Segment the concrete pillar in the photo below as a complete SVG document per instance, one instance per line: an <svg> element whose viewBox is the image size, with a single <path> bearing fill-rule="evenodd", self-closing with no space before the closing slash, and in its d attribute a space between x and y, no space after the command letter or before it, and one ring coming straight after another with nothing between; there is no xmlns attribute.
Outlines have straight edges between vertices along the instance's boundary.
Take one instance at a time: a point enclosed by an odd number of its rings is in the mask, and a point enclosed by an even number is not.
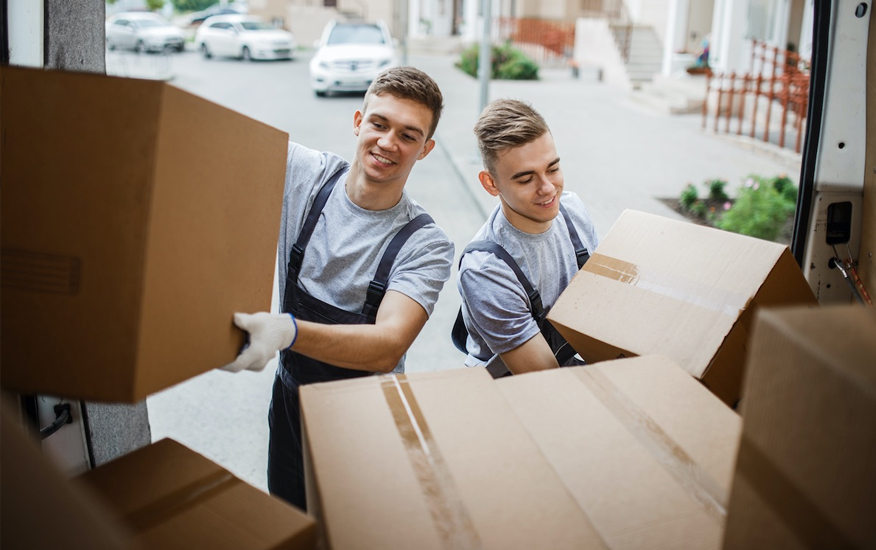
<svg viewBox="0 0 876 550"><path fill-rule="evenodd" d="M667 77L674 72L673 61L677 52L682 51L686 49L688 21L690 6L690 0L671 0L669 6L669 10L665 35L663 59L661 73Z"/></svg>
<svg viewBox="0 0 876 550"><path fill-rule="evenodd" d="M710 64L715 72L744 72L749 70L750 60L750 47L745 35L747 29L749 0L716 0L712 28L712 38L710 46Z"/></svg>
<svg viewBox="0 0 876 550"><path fill-rule="evenodd" d="M813 19L814 13L814 0L806 0L804 9L800 34L799 53L802 58L811 60L812 50Z"/></svg>

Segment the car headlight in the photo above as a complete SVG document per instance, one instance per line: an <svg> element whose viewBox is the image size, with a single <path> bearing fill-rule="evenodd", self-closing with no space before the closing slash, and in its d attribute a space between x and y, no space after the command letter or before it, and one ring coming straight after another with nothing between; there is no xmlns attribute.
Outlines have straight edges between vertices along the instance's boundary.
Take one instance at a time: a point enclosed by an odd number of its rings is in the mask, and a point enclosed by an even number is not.
<svg viewBox="0 0 876 550"><path fill-rule="evenodd" d="M319 64L318 64L320 68L328 70L330 67L329 63L325 61L320 61Z"/></svg>
<svg viewBox="0 0 876 550"><path fill-rule="evenodd" d="M381 60L379 64L379 68L381 68L385 67L389 65L391 61L391 59L383 59L385 60Z"/></svg>

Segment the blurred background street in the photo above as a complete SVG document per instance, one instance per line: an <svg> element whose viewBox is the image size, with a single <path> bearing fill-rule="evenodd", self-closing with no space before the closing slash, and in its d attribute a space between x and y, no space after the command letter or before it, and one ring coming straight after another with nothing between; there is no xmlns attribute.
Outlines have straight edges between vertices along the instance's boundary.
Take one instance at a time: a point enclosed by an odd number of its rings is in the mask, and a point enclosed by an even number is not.
<svg viewBox="0 0 876 550"><path fill-rule="evenodd" d="M668 115L638 101L633 90L601 81L594 74L583 70L577 79L567 67L542 69L538 81L491 81L490 98L510 97L528 101L544 115L553 132L562 161L566 189L578 193L590 210L602 237L624 209L631 208L674 218L685 219L658 199L677 197L688 182L701 188L705 179L724 178L731 194L749 174L799 176L799 155L739 138L701 130L701 114ZM291 61L247 62L226 58L206 59L189 44L184 52L165 56L107 51L107 73L123 76L157 78L290 133L290 139L315 149L333 151L349 159L354 151L353 112L361 106L363 94L353 93L317 98L309 85L308 64L312 51L299 49ZM262 373L230 374L214 370L147 399L153 440L170 436L217 462L256 487L266 489L267 437L267 410L276 362L272 362ZM457 55L411 51L408 62L434 76L445 96L445 112L437 131L435 150L415 167L406 189L424 206L455 243L459 254L497 202L482 190L475 176L480 169L472 128L479 112L479 82L454 67ZM454 270L431 318L407 355L407 372L461 368L462 356L451 344L449 334L459 303ZM192 162L211 162L207 157Z"/></svg>

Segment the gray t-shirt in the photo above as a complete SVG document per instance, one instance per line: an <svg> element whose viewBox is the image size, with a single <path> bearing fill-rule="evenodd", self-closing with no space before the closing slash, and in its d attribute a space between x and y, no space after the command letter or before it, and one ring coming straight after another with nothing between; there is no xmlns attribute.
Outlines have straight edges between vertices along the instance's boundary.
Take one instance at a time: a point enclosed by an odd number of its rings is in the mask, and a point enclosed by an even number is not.
<svg viewBox="0 0 876 550"><path fill-rule="evenodd" d="M464 363L470 367L483 365L496 355L516 349L540 332L530 312L530 301L511 268L501 259L489 252L472 251L462 258L457 285L462 298L462 313L469 335L466 346L469 353ZM552 306L579 269L564 217L558 214L549 230L540 234L530 234L516 228L507 220L499 204L472 241L488 240L499 244L513 257L534 288L538 290L545 308ZM579 197L575 193L564 192L560 198L584 244L592 254L598 244L598 237L591 218Z"/></svg>
<svg viewBox="0 0 876 550"><path fill-rule="evenodd" d="M298 280L299 285L313 297L347 311L360 312L365 302L368 285L376 273L379 262L392 237L407 223L426 211L405 193L396 205L386 210L372 211L356 206L345 193L346 174L335 186L322 212L306 249ZM339 168L348 164L342 158L331 153L314 151L290 141L288 150L286 176L278 251L279 294L281 303L285 292L289 256L315 198L322 186ZM391 270L387 289L399 292L417 301L430 316L444 283L449 279L455 246L436 224L430 224L413 233L399 252ZM403 367L403 358L397 371Z"/></svg>

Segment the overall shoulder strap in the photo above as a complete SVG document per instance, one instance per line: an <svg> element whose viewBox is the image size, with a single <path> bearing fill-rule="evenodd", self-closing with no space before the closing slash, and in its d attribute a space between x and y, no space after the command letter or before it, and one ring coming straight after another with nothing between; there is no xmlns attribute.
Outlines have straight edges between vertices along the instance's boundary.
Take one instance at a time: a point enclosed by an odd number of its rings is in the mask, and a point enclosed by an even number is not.
<svg viewBox="0 0 876 550"><path fill-rule="evenodd" d="M560 207L560 211L564 219L575 251L578 269L581 269L585 263L589 260L590 254L588 250L581 240L564 205L561 202Z"/></svg>
<svg viewBox="0 0 876 550"><path fill-rule="evenodd" d="M400 250L414 232L434 221L427 213L423 213L411 220L395 234L386 249L378 265L377 271L367 290L366 302L363 308L363 314L375 316L385 294L391 268Z"/></svg>
<svg viewBox="0 0 876 550"><path fill-rule="evenodd" d="M288 263L288 275L293 281L297 279L299 270L302 264L305 250L317 223L320 215L333 189L342 175L348 170L349 166L342 166L322 187L318 193L305 219L304 224L296 242L292 247Z"/></svg>
<svg viewBox="0 0 876 550"><path fill-rule="evenodd" d="M511 255L500 245L492 241L483 240L470 243L463 251L460 257L460 265L465 254L472 251L482 251L492 253L507 264L511 268L530 300L530 311L540 328L544 314L544 309L540 295L527 278ZM451 333L451 338L456 348L464 353L468 353L466 347L466 340L468 336L468 332L464 324L461 307Z"/></svg>

